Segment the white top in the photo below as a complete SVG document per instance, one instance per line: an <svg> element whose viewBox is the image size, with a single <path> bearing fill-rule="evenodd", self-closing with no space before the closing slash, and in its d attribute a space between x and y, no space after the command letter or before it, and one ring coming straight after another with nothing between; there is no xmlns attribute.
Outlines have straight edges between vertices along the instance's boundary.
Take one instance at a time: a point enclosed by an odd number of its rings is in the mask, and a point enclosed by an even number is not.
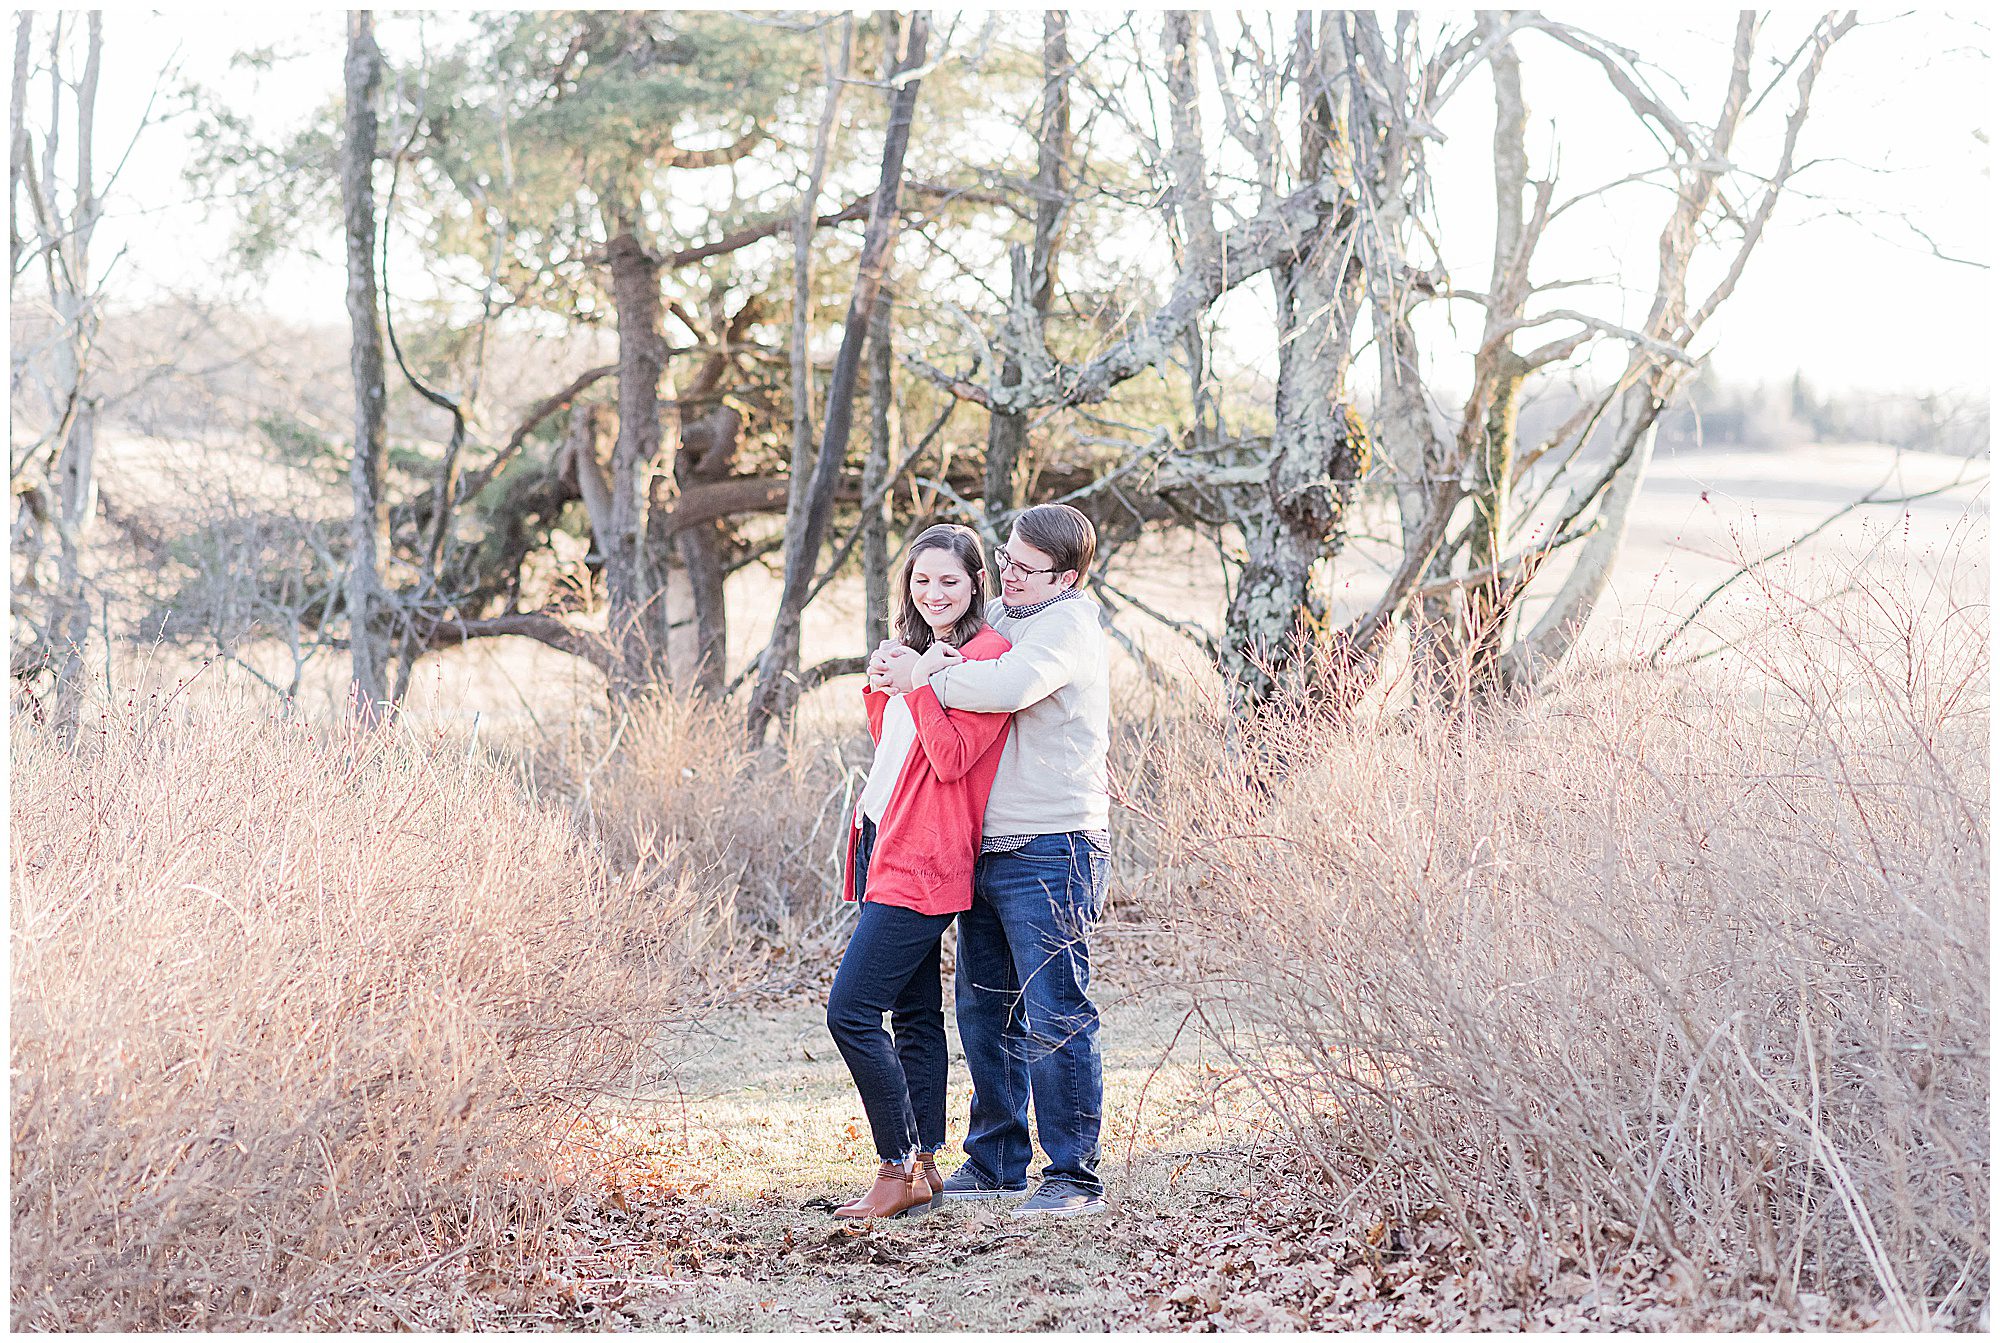
<svg viewBox="0 0 2000 1343"><path fill-rule="evenodd" d="M882 731L868 777L861 793L859 811L879 827L896 783L917 737L913 716L902 695L891 696L883 714Z"/></svg>
<svg viewBox="0 0 2000 1343"><path fill-rule="evenodd" d="M984 816L983 834L990 837L1106 830L1108 826L1107 763L1110 703L1108 658L1097 604L1087 598L1056 601L1027 618L1009 618L1000 600L988 604L987 621L1014 645L997 658L952 664L932 674L928 682L946 708L979 712L1010 712L1014 715Z"/></svg>

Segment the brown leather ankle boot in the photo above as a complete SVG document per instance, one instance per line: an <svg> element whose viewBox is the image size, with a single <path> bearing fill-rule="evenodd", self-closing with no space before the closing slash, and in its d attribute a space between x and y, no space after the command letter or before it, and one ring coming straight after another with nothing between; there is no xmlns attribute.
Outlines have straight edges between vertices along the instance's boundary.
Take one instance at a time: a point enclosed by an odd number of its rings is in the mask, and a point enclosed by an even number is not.
<svg viewBox="0 0 2000 1343"><path fill-rule="evenodd" d="M944 1181L936 1166L935 1151L919 1151L916 1155L917 1173L928 1187L931 1200L934 1206L941 1202Z"/></svg>
<svg viewBox="0 0 2000 1343"><path fill-rule="evenodd" d="M860 1198L835 1210L832 1216L845 1220L885 1218L921 1215L929 1210L932 1192L914 1162L883 1161L870 1190Z"/></svg>

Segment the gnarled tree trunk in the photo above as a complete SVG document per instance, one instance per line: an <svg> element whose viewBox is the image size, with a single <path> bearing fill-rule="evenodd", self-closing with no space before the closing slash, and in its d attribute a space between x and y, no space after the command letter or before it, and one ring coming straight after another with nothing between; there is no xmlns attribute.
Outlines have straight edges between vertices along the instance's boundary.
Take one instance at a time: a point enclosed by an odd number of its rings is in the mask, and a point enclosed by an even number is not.
<svg viewBox="0 0 2000 1343"><path fill-rule="evenodd" d="M1342 545L1345 510L1370 455L1367 434L1345 395L1353 329L1364 291L1351 211L1328 208L1300 251L1274 266L1279 357L1273 441L1266 487L1248 494L1240 517L1247 553L1226 617L1223 668L1240 705L1260 705L1271 697L1284 673L1309 648L1312 627L1324 618L1324 598L1314 592L1314 567ZM1295 49L1301 99L1301 174L1309 180L1330 172L1348 150L1331 97L1328 42L1315 39L1311 16L1298 16Z"/></svg>

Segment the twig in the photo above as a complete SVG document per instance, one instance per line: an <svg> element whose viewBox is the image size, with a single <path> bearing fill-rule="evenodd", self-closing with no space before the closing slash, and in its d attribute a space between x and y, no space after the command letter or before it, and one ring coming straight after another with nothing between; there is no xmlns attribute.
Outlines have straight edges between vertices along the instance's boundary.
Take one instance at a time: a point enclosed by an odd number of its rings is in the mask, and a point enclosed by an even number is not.
<svg viewBox="0 0 2000 1343"><path fill-rule="evenodd" d="M1719 595L1746 575L1798 548L1848 514L1863 506L1907 504L1966 486L1984 483L1987 476L1968 480L1962 477L1946 484L1927 490L1894 497L1881 497L1872 492L1840 508L1803 534L1758 559L1742 565L1705 595L1649 655L1648 664L1656 665L1668 650L1694 623L1702 611Z"/></svg>
<svg viewBox="0 0 2000 1343"><path fill-rule="evenodd" d="M1112 596L1196 643L1208 657L1219 663L1221 659L1221 651L1212 634L1204 627L1194 622L1182 620L1165 615L1121 589L1111 584L1101 574L1093 577L1092 586Z"/></svg>

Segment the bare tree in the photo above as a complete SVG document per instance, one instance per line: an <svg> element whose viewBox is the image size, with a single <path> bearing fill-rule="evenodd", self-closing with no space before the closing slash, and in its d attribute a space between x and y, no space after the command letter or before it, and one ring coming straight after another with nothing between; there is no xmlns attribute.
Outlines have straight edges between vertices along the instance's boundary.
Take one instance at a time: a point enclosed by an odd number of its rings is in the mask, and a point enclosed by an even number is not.
<svg viewBox="0 0 2000 1343"><path fill-rule="evenodd" d="M1563 658L1607 583L1650 452L1654 422L1698 361L1688 348L1694 334L1732 291L1796 167L1795 146L1826 51L1853 26L1853 15L1826 15L1780 69L1771 87L1796 67L1798 92L1775 168L1754 177L1731 160L1735 135L1763 97L1750 87L1757 21L1747 14L1738 23L1722 106L1706 130L1673 112L1647 85L1638 56L1581 30L1529 13L1486 14L1427 61L1418 56L1407 25L1399 22L1393 44L1369 14L1353 17L1350 98L1358 142L1378 147L1365 173L1379 226L1367 235L1378 251L1367 268L1383 388L1375 429L1398 480L1403 532L1402 555L1376 605L1334 636L1348 670L1373 664L1398 615L1418 604L1415 634L1431 688L1452 697L1527 684ZM1637 116L1656 130L1670 154L1676 201L1659 243L1660 265L1650 314L1636 329L1579 309L1536 300L1576 284L1575 278L1532 279L1535 248L1551 221L1575 204L1644 177L1641 173L1556 203L1553 178L1532 181L1526 152L1527 103L1513 44L1525 33L1542 33L1597 65ZM1442 103L1482 58L1494 70L1496 230L1489 290L1454 288L1440 270L1418 270L1407 258L1425 223L1398 203L1423 193L1395 187L1421 170L1421 145ZM1518 407L1526 379L1566 363L1601 339L1622 342L1629 352L1623 376L1543 442L1523 451L1518 444ZM1435 384L1420 366L1408 315L1424 302L1472 301L1485 313L1455 431L1443 430L1429 409ZM1507 622L1547 556L1579 544L1578 562L1535 630L1508 641ZM1609 458L1575 485L1532 543L1513 546L1525 518L1534 515L1609 415ZM1688 277L1696 252L1732 225L1741 232L1723 279L1702 303L1690 309ZM1738 176L1755 182L1748 208L1724 197L1724 183ZM1552 325L1565 329L1530 350L1516 349L1518 333ZM1519 498L1528 471L1540 462L1555 468L1531 497Z"/></svg>
<svg viewBox="0 0 2000 1343"><path fill-rule="evenodd" d="M50 23L48 41L49 118L37 163L25 116L34 15L19 15L12 99L15 116L10 184L10 242L17 275L22 264L25 232L18 219L18 196L26 194L53 332L36 373L46 414L43 431L22 450L10 450L10 482L20 503L11 540L21 565L17 593L43 592L46 607L39 614L17 596L12 612L30 636L10 651L10 669L16 678L48 672L55 678L53 725L67 736L76 732L81 707L83 659L92 621L84 570L84 552L96 505L97 400L92 391L92 355L101 318L101 277L94 273L91 245L103 212L94 153L96 106L103 47L102 14L93 10L83 17L86 32L80 73L70 66L64 37L77 16L57 13ZM67 205L60 198L58 155L66 101L74 126L73 172ZM44 587L40 561L51 529L56 549L53 581ZM18 387L33 356L17 351L12 381Z"/></svg>
<svg viewBox="0 0 2000 1343"><path fill-rule="evenodd" d="M928 37L928 14L919 10L909 16L903 28L894 75L879 180L869 213L855 284L829 386L825 420L816 462L802 501L802 522L787 533L784 578L772 635L760 659L749 712L748 729L752 742L762 742L773 720L787 716L801 691L798 673L801 620L831 517L834 494L846 453L852 414L852 402L873 310L895 237L900 187Z"/></svg>
<svg viewBox="0 0 2000 1343"><path fill-rule="evenodd" d="M1722 108L1706 128L1676 114L1646 84L1638 57L1578 29L1529 13L1481 14L1472 27L1422 52L1410 15L1399 16L1392 36L1371 13L1339 17L1330 33L1339 58L1322 67L1302 40L1292 67L1337 88L1351 134L1341 179L1352 183L1359 220L1355 252L1382 375L1372 434L1395 482L1402 515L1401 552L1375 605L1329 636L1349 691L1365 683L1399 617L1410 610L1429 685L1453 696L1528 683L1563 657L1606 583L1647 461L1655 419L1697 362L1688 343L1733 288L1796 167L1795 146L1825 52L1852 26L1852 15L1828 15L1780 68L1772 86L1796 69L1797 96L1775 167L1755 176L1734 162L1736 133L1764 96L1750 86L1757 20L1739 22ZM1514 43L1527 33L1543 33L1598 65L1635 113L1660 133L1677 183L1674 208L1663 232L1652 312L1637 328L1546 299L1575 278L1533 279L1534 251L1549 222L1571 205L1637 179L1631 177L1556 204L1553 179L1531 181L1526 145L1527 104ZM1439 266L1419 267L1411 258L1436 235L1426 216L1424 147L1443 105L1482 62L1494 71L1496 228L1489 290L1455 288ZM1604 339L1627 346L1627 369L1617 383L1540 445L1518 446L1518 409L1527 379L1564 364ZM1466 399L1450 420L1436 414L1436 379L1422 367L1411 319L1420 306L1441 301L1473 301L1484 311ZM1507 620L1546 557L1578 544L1579 561L1535 630L1507 641ZM1609 460L1583 475L1527 545L1514 539L1608 418ZM1239 636L1250 578L1272 572L1259 562L1257 495L1227 490L1250 551L1231 611L1230 636ZM1341 497L1341 471L1307 469L1282 483L1275 444L1268 483L1275 501ZM1696 252L1732 228L1739 237L1722 279L1699 305L1686 292ZM1241 486L1256 482L1259 465L1175 462L1162 469L1162 480ZM1232 666L1232 678L1253 705L1268 695L1271 684L1255 668L1281 664L1265 636L1250 667ZM1296 612L1302 631L1315 625L1310 587L1288 586L1272 607ZM1290 377L1282 354L1277 427L1284 437L1298 374L1328 375L1303 364ZM1321 289L1308 311L1342 317L1351 290ZM1296 249L1272 265L1282 295L1297 284ZM1516 348L1518 334L1554 325L1558 332L1531 349ZM1337 426L1345 416L1317 405L1303 428ZM1554 468L1525 499L1521 487L1537 462ZM1724 191L1731 180L1753 183L1743 202Z"/></svg>
<svg viewBox="0 0 2000 1343"><path fill-rule="evenodd" d="M1068 45L1068 14L1062 10L1045 11L1042 51L1043 91L1036 134L1037 170L1032 186L1034 216L1031 244L1010 248L1011 298L1007 321L1021 329L1009 346L1030 348L1043 341L1056 287L1056 264L1065 220L1070 208L1065 180L1070 144L1070 80L1073 67ZM989 541L997 545L1022 495L1022 458L1027 445L1027 413L998 411L990 415L985 466L984 517ZM1018 386L1022 372L1019 357L1010 350L1002 359L998 378L1002 386Z"/></svg>
<svg viewBox="0 0 2000 1343"><path fill-rule="evenodd" d="M10 101L10 280L21 272L21 255L25 245L19 217L19 195L31 148L26 120L26 104L30 75L33 15L24 11L18 15Z"/></svg>
<svg viewBox="0 0 2000 1343"><path fill-rule="evenodd" d="M354 709L366 720L374 720L389 697L389 597L381 579L381 565L389 556L389 508L385 492L386 444L383 435L386 396L375 269L376 214L373 175L377 154L377 115L374 103L381 81L382 62L370 11L357 10L349 13L344 75L345 107L340 169L347 267L347 304L351 333L350 356L354 401L354 430L350 474L352 503L346 593Z"/></svg>
<svg viewBox="0 0 2000 1343"><path fill-rule="evenodd" d="M1509 686L1528 687L1566 656L1607 587L1650 456L1656 421L1695 363L1687 351L1694 337L1733 292L1800 165L1796 148L1810 111L1813 90L1830 49L1858 22L1854 10L1822 16L1799 49L1782 61L1764 92L1752 89L1753 56L1760 20L1747 12L1739 19L1722 106L1706 134L1682 122L1645 88L1630 53L1542 19L1534 26L1595 61L1637 115L1664 129L1674 145L1675 207L1659 239L1659 269L1651 309L1639 332L1626 334L1632 353L1616 391L1618 413L1610 463L1567 498L1554 528L1558 540L1571 534L1594 503L1598 525L1583 545L1575 566L1536 626L1504 655L1503 674ZM1733 162L1734 141L1747 118L1794 68L1794 95L1775 164L1765 174L1750 173ZM1690 307L1689 280L1695 253L1718 235L1710 216L1717 212L1737 222L1738 238L1722 276L1700 302ZM1747 208L1723 198L1725 180L1746 175L1753 184ZM1604 322L1585 322L1601 332Z"/></svg>
<svg viewBox="0 0 2000 1343"><path fill-rule="evenodd" d="M893 289L886 284L874 312L869 348L870 443L862 474L863 501L858 526L861 536L864 594L863 649L872 649L888 636L890 613L888 526L890 515L889 486L897 424L893 355L895 299Z"/></svg>
<svg viewBox="0 0 2000 1343"><path fill-rule="evenodd" d="M791 396L791 462L787 514L787 530L802 525L805 488L812 471L815 443L813 428L813 381L809 347L811 316L811 241L838 120L838 112L853 49L854 23L852 14L843 19L836 45L829 49L822 34L825 93L814 147L792 231L793 275L790 332ZM886 41L882 64L886 75L894 56Z"/></svg>

